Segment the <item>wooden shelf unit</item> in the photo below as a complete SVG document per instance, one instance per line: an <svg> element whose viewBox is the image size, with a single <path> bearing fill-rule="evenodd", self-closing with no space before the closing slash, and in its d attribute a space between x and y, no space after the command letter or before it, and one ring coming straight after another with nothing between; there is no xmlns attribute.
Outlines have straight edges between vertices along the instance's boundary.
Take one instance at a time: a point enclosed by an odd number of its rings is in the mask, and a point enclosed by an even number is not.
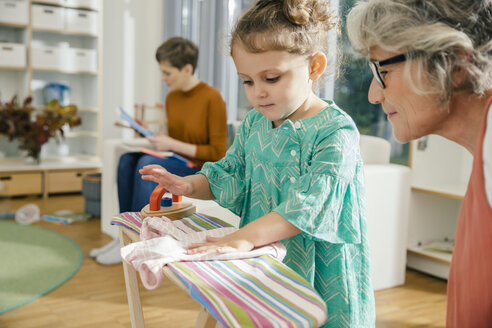
<svg viewBox="0 0 492 328"><path fill-rule="evenodd" d="M445 279L448 277L452 255L446 252L430 251L426 250L421 246L433 241L454 240L456 226L462 201L467 187L469 177L471 172L472 158L468 151L455 143L436 135L432 135L411 143L410 158L409 162L412 169L412 188L410 210L407 255L407 266L414 269Z"/></svg>
<svg viewBox="0 0 492 328"><path fill-rule="evenodd" d="M71 192L81 191L81 173L96 171L101 168L101 130L102 24L102 0L94 0L96 7L65 5L65 1L72 4L76 1L62 0L47 1L43 0L13 0L23 5L27 2L28 10L28 24L0 22L0 36L3 41L24 46L26 53L25 66L12 66L0 64L0 101L9 102L13 95L18 95L18 101L22 102L25 97L32 96L34 108L44 107L43 86L51 82L67 84L70 88L70 103L75 104L82 119L82 125L65 131L65 138L61 142L51 138L49 142L43 146L40 165L26 164L22 153L17 147L16 142L10 142L5 136L0 136L0 178L0 196L14 196L32 194L39 194L45 197L52 193ZM64 28L42 28L33 26L33 5L47 5L51 8L86 10L88 15L97 16L97 33L71 31ZM42 45L62 49L83 50L96 53L96 70L53 68L41 68L33 65L33 47ZM2 190L1 185L9 187ZM63 146L64 152L58 151ZM12 187L14 183L21 186Z"/></svg>

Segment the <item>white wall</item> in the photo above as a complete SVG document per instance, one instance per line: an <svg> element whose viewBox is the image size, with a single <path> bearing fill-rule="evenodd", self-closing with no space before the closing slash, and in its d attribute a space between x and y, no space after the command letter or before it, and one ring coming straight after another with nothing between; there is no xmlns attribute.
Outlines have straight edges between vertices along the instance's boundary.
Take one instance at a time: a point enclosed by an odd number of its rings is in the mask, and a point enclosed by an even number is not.
<svg viewBox="0 0 492 328"><path fill-rule="evenodd" d="M102 96L102 141L111 138L131 137L133 134L132 130L115 127L114 122L118 119L115 108L122 105L128 112L133 113L133 107L135 103L154 104L162 99L161 93L162 89L158 67L155 57L155 50L163 42L163 1L153 0L103 0L104 19L103 23Z"/></svg>

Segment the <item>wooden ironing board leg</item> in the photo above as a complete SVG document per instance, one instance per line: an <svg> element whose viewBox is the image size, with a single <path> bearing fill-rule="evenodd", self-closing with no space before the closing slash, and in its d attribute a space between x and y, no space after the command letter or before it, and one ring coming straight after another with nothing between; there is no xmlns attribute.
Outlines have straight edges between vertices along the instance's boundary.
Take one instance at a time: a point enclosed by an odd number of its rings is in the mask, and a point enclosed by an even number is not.
<svg viewBox="0 0 492 328"><path fill-rule="evenodd" d="M198 316L195 324L195 328L215 328L221 326L217 324L217 321L203 306Z"/></svg>
<svg viewBox="0 0 492 328"><path fill-rule="evenodd" d="M130 316L132 328L144 328L144 320L140 297L138 282L137 277L137 273L134 268L130 265L123 261L123 265L127 295L129 307ZM119 230L120 241L121 247L128 245L134 241L127 232L128 232L126 228L120 227Z"/></svg>

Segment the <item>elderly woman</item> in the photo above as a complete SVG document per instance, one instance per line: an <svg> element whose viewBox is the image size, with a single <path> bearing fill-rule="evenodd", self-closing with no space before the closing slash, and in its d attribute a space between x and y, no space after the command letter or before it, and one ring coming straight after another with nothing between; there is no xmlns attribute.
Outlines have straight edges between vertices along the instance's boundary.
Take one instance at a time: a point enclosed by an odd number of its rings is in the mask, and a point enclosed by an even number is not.
<svg viewBox="0 0 492 328"><path fill-rule="evenodd" d="M393 127L395 137L401 142L407 142L429 134L436 134L460 144L474 155L473 169L458 221L455 245L448 283L447 327L492 327L492 105L492 0L370 0L360 3L352 9L347 19L348 33L356 51L369 58L374 77L369 90L369 102L381 105Z"/></svg>

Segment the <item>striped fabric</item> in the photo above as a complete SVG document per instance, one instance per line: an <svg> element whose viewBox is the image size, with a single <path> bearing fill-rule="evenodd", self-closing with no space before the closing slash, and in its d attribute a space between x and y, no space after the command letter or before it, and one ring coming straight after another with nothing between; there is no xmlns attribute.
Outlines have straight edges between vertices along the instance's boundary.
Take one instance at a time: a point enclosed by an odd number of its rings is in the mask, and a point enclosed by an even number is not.
<svg viewBox="0 0 492 328"><path fill-rule="evenodd" d="M189 232L207 230L226 227L233 227L230 224L217 218L208 216L204 214L199 213L195 213L178 221L181 230L185 232ZM142 225L142 215L138 212L124 212L112 218L111 223L113 225L123 226L124 227L139 233Z"/></svg>
<svg viewBox="0 0 492 328"><path fill-rule="evenodd" d="M324 302L307 281L283 264L267 255L256 258L249 259L222 261L209 261L177 262L167 265L176 275L187 286L191 296L203 306L225 327L318 327L326 321L326 306Z"/></svg>
<svg viewBox="0 0 492 328"><path fill-rule="evenodd" d="M174 262L167 265L170 270L187 286L191 296L202 305L225 327L319 327L327 320L326 304L308 282L281 262L268 255L260 257L236 260L221 260ZM179 221L180 227L192 231L201 231L230 226L221 220L196 213ZM112 224L120 225L136 231L132 226L140 230L141 220L139 213L123 213L119 216L112 219Z"/></svg>

